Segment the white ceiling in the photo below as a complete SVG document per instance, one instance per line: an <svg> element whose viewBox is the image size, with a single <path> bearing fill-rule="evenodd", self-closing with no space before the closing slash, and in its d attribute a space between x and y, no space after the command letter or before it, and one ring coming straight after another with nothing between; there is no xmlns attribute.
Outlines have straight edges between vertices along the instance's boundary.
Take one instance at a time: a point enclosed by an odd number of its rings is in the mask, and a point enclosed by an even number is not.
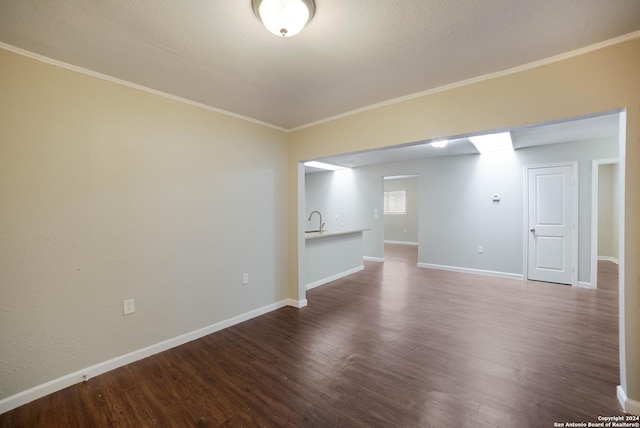
<svg viewBox="0 0 640 428"><path fill-rule="evenodd" d="M250 0L0 0L0 42L57 60L286 129L292 129L368 106L546 58L640 30L640 0L317 0L316 16L299 35L291 38L278 38L267 31L253 13Z"/></svg>

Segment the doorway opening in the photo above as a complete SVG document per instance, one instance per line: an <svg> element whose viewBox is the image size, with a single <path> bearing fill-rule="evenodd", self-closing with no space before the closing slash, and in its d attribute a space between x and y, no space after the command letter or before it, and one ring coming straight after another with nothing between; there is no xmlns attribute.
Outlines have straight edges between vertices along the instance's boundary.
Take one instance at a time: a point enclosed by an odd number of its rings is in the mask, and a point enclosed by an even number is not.
<svg viewBox="0 0 640 428"><path fill-rule="evenodd" d="M601 113L544 124L525 126L511 130L514 137L515 158L522 162L517 166L519 179L496 181L502 188L517 182L518 193L522 190L522 165L550 162L574 162L583 149L575 146L587 140L617 139L619 189L617 190L620 200L618 225L619 235L618 247L619 251L619 326L620 390L625 391L626 367L625 358L624 309L624 194L626 135L626 112L622 110ZM467 156L461 159L473 159L472 155L476 154L466 135L452 136L449 145L444 149L435 149L429 141L410 143L397 147L324 157L323 161L348 164L360 174L376 181L357 195L358 201L362 202L362 217L372 228L371 235L376 235L371 247L381 246L386 238L377 236L381 228L376 228L376 217L381 209L380 179L386 173L399 173L400 162L407 162L411 170L420 172L423 187L420 191L424 193L433 182L448 186L445 192L432 192L428 195L456 201L462 196L471 197L477 195L478 207L487 198L493 198L493 187L478 190L476 186L459 187L457 192L450 191L452 185L462 181L464 177L471 176L482 183L483 176L472 168L460 168L456 174L449 174L447 181L439 175L449 171L442 165L449 165L454 157ZM590 264L591 248L592 237L596 234L590 234L591 211L591 197L587 186L579 190L579 213L587 212L578 219L579 256L574 261L578 285L584 286L580 281L597 283L597 253ZM436 246L437 252L428 252L429 248L422 245L418 256L424 267L438 266L447 267L447 260L428 263L433 254L455 257L461 254L471 261L481 258L488 259L484 241L466 243L465 252L455 251L447 247ZM512 194L509 200L501 193L503 203L490 205L494 209L506 207L508 202L516 201L519 212L509 218L517 218L515 229L517 250L503 253L511 256L515 255L515 270L522 272L523 267L522 240L522 231L530 232L522 217L523 195ZM431 222L426 218L432 211L423 206L421 222L423 226L417 242L424 243L430 232L439 232L442 221ZM580 158L578 175L582 183L588 183L591 178L590 163L593 158ZM446 244L466 239L468 234L481 229L469 227L465 222L461 224L455 238L442 242ZM302 178L299 182L299 212L303 214L304 204L300 205L300 200L304 201L304 168L298 172ZM553 160L534 152L535 147L549 146L554 155ZM600 151L593 156L615 156L614 152ZM482 272L482 266L478 267L469 262L468 266L475 272ZM300 226L299 242L303 244L304 227ZM491 274L512 271L483 269ZM431 157L447 158L441 161L427 160ZM453 218L446 216L442 218L451 224ZM304 262L304 257L299 255L299 261ZM300 267L299 273L304 272L304 267ZM306 296L302 289L299 296ZM429 169L423 166L429 161ZM591 268L595 272L590 276Z"/></svg>
<svg viewBox="0 0 640 428"><path fill-rule="evenodd" d="M385 257L387 245L391 245L396 246L401 245L418 247L419 235L419 210L418 174L411 174L409 175L396 175L383 177L383 251L383 257Z"/></svg>
<svg viewBox="0 0 640 428"><path fill-rule="evenodd" d="M608 261L618 265L620 256L620 202L622 196L620 192L620 169L618 157L617 158L601 159L592 161L592 204L591 211L592 215L591 222L591 288L598 288L598 261Z"/></svg>

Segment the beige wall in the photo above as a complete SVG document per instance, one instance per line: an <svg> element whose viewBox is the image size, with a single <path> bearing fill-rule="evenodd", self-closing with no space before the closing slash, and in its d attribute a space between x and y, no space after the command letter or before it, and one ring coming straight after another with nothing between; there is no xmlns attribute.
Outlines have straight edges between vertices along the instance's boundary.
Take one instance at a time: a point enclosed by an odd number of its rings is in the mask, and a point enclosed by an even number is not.
<svg viewBox="0 0 640 428"><path fill-rule="evenodd" d="M381 107L300 130L291 135L289 172L291 177L295 177L298 162L318 157L381 147L428 139L531 124L626 108L627 112L627 138L625 155L627 159L625 206L625 262L623 266L626 287L624 291L623 326L625 347L621 356L624 374L621 382L630 399L640 401L640 217L638 213L640 206L640 169L633 167L640 163L640 38L543 66ZM298 244L296 222L290 222L290 293L300 299L302 290L296 286ZM297 218L297 183L290 180L290 217Z"/></svg>
<svg viewBox="0 0 640 428"><path fill-rule="evenodd" d="M286 133L0 50L0 400L70 373L283 300L287 298L287 185L288 137ZM136 314L122 316L122 300L135 298ZM242 272L250 273L250 285L241 286Z"/></svg>

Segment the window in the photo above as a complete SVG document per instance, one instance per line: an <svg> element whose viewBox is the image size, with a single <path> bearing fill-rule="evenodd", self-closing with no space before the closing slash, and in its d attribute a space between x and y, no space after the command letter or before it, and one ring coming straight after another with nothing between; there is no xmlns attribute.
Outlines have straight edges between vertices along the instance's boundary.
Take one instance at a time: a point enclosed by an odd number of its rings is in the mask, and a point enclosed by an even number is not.
<svg viewBox="0 0 640 428"><path fill-rule="evenodd" d="M384 191L384 214L406 214L406 190L401 190L397 191Z"/></svg>

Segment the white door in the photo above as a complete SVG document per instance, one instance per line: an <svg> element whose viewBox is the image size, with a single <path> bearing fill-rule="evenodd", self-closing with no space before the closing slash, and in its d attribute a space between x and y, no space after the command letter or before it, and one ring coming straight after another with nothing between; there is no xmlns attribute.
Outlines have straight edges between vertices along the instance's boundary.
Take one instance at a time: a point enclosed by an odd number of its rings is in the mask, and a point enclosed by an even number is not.
<svg viewBox="0 0 640 428"><path fill-rule="evenodd" d="M566 284L573 284L575 262L574 257L575 224L574 217L574 188L575 178L573 165L561 166L533 168L528 169L528 259L527 263L528 279L533 280Z"/></svg>

